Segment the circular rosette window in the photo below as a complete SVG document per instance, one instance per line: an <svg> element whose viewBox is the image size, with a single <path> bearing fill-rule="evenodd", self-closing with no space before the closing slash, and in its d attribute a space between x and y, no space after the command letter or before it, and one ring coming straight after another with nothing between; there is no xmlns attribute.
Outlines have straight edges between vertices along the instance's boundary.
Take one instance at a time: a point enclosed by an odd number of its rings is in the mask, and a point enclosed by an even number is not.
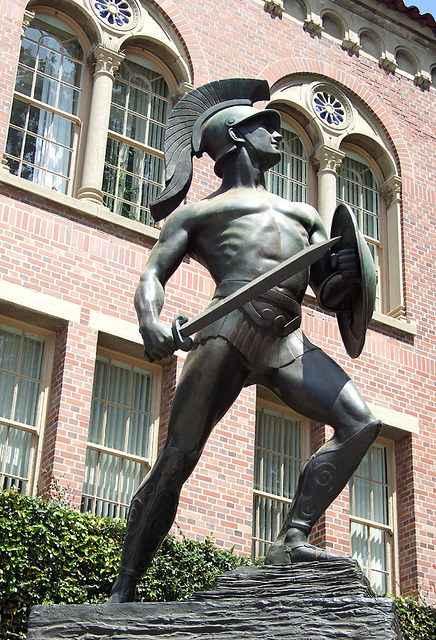
<svg viewBox="0 0 436 640"><path fill-rule="evenodd" d="M325 125L332 129L344 129L349 125L350 121L351 109L346 98L337 92L333 92L329 87L321 86L316 86L312 93L312 106L318 119Z"/></svg>
<svg viewBox="0 0 436 640"><path fill-rule="evenodd" d="M130 0L99 0L92 3L94 11L101 21L108 27L115 30L121 30L132 29L136 24L138 16L138 11L136 5Z"/></svg>

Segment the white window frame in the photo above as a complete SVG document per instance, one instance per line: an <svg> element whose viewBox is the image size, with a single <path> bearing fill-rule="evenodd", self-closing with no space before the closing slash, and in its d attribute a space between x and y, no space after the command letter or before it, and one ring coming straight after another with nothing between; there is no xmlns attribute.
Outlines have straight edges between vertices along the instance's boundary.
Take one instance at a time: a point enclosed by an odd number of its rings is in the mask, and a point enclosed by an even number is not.
<svg viewBox="0 0 436 640"><path fill-rule="evenodd" d="M381 437L376 440L374 444L379 444L386 447L386 451L388 498L388 524L384 524L379 522L353 515L353 507L352 503L353 495L351 486L354 476L350 479L350 514L349 518L350 526L350 548L352 553L351 542L351 525L353 522L364 526L368 526L385 532L388 537L386 548L387 566L387 581L388 585L387 592L394 595L398 595L398 583L397 576L399 575L398 558L398 537L396 532L398 531L397 520L396 497L395 447L395 442ZM369 567L369 580L371 577L371 570Z"/></svg>
<svg viewBox="0 0 436 640"><path fill-rule="evenodd" d="M377 284L375 308L379 312L386 304L388 285L387 280L388 268L385 262L386 251L384 251L384 244L387 240L386 231L386 205L381 190L381 177L380 173L371 161L366 152L358 147L346 145L343 150L357 156L362 164L367 166L374 178L376 184L376 188L372 189L377 195L377 212L378 238L365 235L361 224L358 225L367 242L374 250L376 257L375 268L377 276ZM348 203L350 207L356 206L364 216L365 210L362 202L357 205L352 205ZM345 178L339 175L339 168L338 168L336 181L338 186L339 180L345 181ZM359 184L360 191L360 196L362 196L362 184ZM338 197L338 202L346 202L346 201Z"/></svg>
<svg viewBox="0 0 436 640"><path fill-rule="evenodd" d="M310 454L310 421L306 418L298 414L282 404L278 404L258 397L256 408L256 412L259 409L279 414L283 417L288 417L294 420L298 420L301 426L300 441L301 446L300 457L300 470L304 465ZM288 498L253 488L253 522L252 545L252 558L257 557L256 550L259 544L266 544L274 542L274 540L267 540L258 536L255 529L256 523L255 509L257 500L261 497L272 500L284 505L285 509L289 508L292 502L293 497ZM277 526L277 534L283 523L278 521Z"/></svg>
<svg viewBox="0 0 436 640"><path fill-rule="evenodd" d="M29 108L32 106L49 112L54 116L60 116L73 124L74 130L73 140L71 150L69 175L64 178L68 185L65 195L72 195L77 181L78 163L78 150L79 143L82 137L82 119L81 115L86 108L84 104L86 100L87 82L87 78L86 49L83 42L83 34L77 24L71 21L68 16L64 14L56 15L51 11L43 10L38 10L26 26L26 28L32 26L32 22L36 19L40 18L51 17L55 18L72 30L81 45L84 56L82 63L82 83L80 89L80 102L77 114L66 112L59 108L40 101L33 97L21 93L14 88L13 101L17 99L27 104ZM44 173L44 182L43 186L49 189L51 188L45 185L47 169L41 166L40 170ZM8 135L10 129L18 129L10 121L8 124ZM9 154L4 157L15 161L16 157ZM32 86L34 83L37 70L35 67L33 75ZM39 182L22 178L33 184L40 184ZM20 168L23 160L21 156L19 160ZM27 134L28 129L26 128L23 133ZM54 175L59 175L54 172L48 172ZM12 118L12 104L11 107L11 114L10 118ZM16 83L18 71L14 82ZM57 91L61 87L60 82ZM56 191L55 186L51 189ZM24 149L24 139L23 141L23 151ZM37 164L34 168L38 169ZM21 44L20 49L21 54Z"/></svg>
<svg viewBox="0 0 436 640"><path fill-rule="evenodd" d="M27 495L35 496L40 473L41 473L40 464L46 420L55 349L55 333L49 330L15 320L1 315L0 318L0 324L4 325L13 329L34 335L45 340L44 352L42 364L39 398L38 399L35 425L29 425L15 421L10 419L0 418L1 423L8 427L27 432L32 435L32 444L28 470L28 480L22 479L27 482L26 491ZM2 486L4 477L3 468L4 460L0 460L0 477Z"/></svg>
<svg viewBox="0 0 436 640"><path fill-rule="evenodd" d="M151 372L153 379L152 385L151 406L152 421L150 430L151 434L150 449L150 456L144 457L88 441L87 444L87 449L97 452L97 455L104 454L139 463L145 466L145 471L144 475L149 471L157 455L159 428L159 421L161 397L162 372L160 367L106 348L99 347L97 351L97 355L109 360L125 364L133 368L138 368ZM119 500L108 500L97 495L98 471L98 466L95 470L94 489L93 494L82 492L82 510L87 511L96 512L97 503L99 500L114 505L117 513L117 518L121 509L127 510L129 504L120 502ZM84 500L90 501L92 505L92 509L84 508Z"/></svg>
<svg viewBox="0 0 436 640"><path fill-rule="evenodd" d="M307 151L302 139L297 130L289 123L285 119L282 122L281 133L283 130L294 134L296 138L300 141L304 151L304 156L297 156L289 152L282 148L284 142L280 142L280 149L282 154L286 154L286 169L288 169L291 161L290 158L296 158L300 161L305 163L305 181L304 183L293 178L292 175L284 175L278 172L279 162L267 172L266 179L266 186L267 190L278 195L276 190L271 189L274 174L275 175L284 180L286 185L288 194L295 189L300 189L304 190L305 200L294 200L297 202L307 203L308 193L308 175L311 168L307 154ZM291 201L294 201L287 196L282 196Z"/></svg>

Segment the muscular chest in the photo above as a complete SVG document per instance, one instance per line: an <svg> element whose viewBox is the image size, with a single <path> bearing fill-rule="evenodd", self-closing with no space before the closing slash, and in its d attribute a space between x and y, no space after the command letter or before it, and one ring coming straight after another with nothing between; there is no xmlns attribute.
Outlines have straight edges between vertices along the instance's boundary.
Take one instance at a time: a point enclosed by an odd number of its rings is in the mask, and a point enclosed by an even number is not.
<svg viewBox="0 0 436 640"><path fill-rule="evenodd" d="M289 208L273 206L268 202L247 199L238 206L223 207L212 212L205 212L197 227L196 236L196 253L204 263L242 260L257 263L267 260L273 263L279 262L307 246L309 239L309 221Z"/></svg>

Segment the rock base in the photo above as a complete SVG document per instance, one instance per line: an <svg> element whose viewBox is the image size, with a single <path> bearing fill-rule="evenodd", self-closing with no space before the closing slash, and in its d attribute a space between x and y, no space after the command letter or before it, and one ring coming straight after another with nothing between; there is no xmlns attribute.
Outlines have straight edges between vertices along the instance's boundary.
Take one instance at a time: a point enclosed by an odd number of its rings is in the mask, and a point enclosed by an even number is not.
<svg viewBox="0 0 436 640"><path fill-rule="evenodd" d="M156 603L130 603L114 605L40 605L32 608L29 621L28 640L161 640L308 640L401 640L393 599L375 597L356 561L345 559L332 562L304 563L286 566L243 567L220 576L213 591L197 593L187 601Z"/></svg>

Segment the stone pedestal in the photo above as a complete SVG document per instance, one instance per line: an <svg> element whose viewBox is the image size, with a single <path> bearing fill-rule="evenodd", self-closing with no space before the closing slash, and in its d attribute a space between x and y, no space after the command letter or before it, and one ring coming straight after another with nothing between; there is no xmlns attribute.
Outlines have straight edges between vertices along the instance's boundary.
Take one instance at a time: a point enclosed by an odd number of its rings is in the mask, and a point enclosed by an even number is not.
<svg viewBox="0 0 436 640"><path fill-rule="evenodd" d="M187 601L171 603L134 603L118 605L40 605L32 609L29 622L28 640L101 640L153 640L157 638L175 640L276 640L400 640L401 636L396 619L393 599L375 597L356 562L345 559L333 562L306 563L282 567L244 567L222 575L217 581L215 591L197 593Z"/></svg>

